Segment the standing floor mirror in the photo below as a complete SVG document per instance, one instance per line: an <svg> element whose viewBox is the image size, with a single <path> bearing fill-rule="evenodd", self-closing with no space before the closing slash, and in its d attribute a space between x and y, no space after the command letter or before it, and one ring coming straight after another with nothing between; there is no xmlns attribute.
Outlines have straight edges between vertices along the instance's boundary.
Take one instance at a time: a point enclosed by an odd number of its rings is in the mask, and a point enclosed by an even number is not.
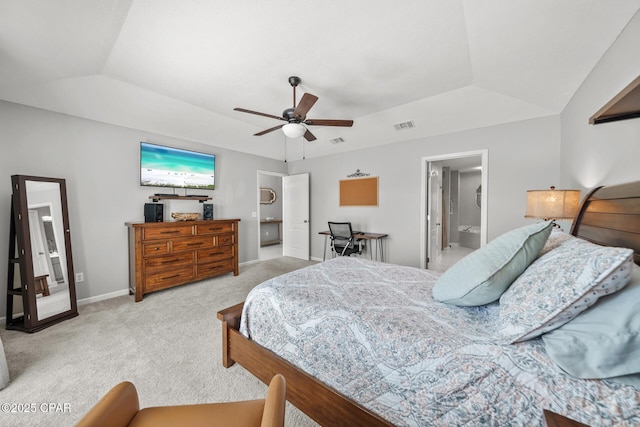
<svg viewBox="0 0 640 427"><path fill-rule="evenodd" d="M6 321L6 328L31 332L35 332L62 321L78 315L76 298L65 180L61 179L19 175L12 175L12 207L11 216Z"/></svg>

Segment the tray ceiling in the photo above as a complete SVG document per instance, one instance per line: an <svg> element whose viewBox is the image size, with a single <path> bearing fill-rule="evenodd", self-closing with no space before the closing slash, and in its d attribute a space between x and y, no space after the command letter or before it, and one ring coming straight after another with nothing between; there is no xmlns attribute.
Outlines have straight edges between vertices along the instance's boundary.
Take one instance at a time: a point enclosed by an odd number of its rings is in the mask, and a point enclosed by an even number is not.
<svg viewBox="0 0 640 427"><path fill-rule="evenodd" d="M303 79L297 93L309 92L320 98L308 116L316 118L355 119L353 128L312 127L318 140L305 146L306 158L560 113L586 77L640 7L640 0L605 2L598 0L503 0L473 1L453 0L367 1L363 0L311 2L270 1L86 0L9 0L0 4L0 99L90 119L273 158L282 159L284 138L280 131L256 138L253 133L279 124L274 120L232 111L235 106L279 115L293 103L287 77L295 74ZM416 127L397 131L393 124L412 120ZM343 137L343 144L332 144L329 139Z"/></svg>

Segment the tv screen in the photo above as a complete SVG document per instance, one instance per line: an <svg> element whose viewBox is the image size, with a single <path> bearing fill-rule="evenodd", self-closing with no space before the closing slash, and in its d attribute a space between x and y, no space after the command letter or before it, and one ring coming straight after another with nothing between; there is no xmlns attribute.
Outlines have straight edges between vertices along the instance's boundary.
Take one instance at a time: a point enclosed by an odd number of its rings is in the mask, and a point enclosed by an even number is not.
<svg viewBox="0 0 640 427"><path fill-rule="evenodd" d="M140 147L140 185L145 186L151 186L175 188L204 189L211 190L215 189L215 155L174 148L141 142Z"/></svg>

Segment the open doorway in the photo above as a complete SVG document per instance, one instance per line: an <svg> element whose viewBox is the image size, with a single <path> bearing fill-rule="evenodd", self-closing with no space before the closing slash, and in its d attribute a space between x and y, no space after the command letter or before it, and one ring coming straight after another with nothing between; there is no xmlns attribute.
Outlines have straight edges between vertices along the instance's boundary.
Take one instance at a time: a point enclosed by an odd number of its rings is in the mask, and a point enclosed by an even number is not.
<svg viewBox="0 0 640 427"><path fill-rule="evenodd" d="M487 180L488 150L482 150L427 157L422 158L421 249L421 267L443 272L459 259L486 243L487 229Z"/></svg>
<svg viewBox="0 0 640 427"><path fill-rule="evenodd" d="M264 171L258 171L257 178L257 192L258 196L257 203L258 255L258 259L262 261L283 256L283 246L282 242L283 234L282 224L283 214L282 196L283 192L282 177L287 175L286 174Z"/></svg>

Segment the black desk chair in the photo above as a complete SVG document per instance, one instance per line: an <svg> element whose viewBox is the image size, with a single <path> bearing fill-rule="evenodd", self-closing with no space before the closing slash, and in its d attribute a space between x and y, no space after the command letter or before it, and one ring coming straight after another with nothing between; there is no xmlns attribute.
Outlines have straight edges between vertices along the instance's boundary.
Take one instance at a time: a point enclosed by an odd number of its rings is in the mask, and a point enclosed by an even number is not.
<svg viewBox="0 0 640 427"><path fill-rule="evenodd" d="M336 255L341 256L349 256L353 254L361 254L364 247L364 239L357 239L357 234L354 233L350 222L328 222L330 233L332 257Z"/></svg>

